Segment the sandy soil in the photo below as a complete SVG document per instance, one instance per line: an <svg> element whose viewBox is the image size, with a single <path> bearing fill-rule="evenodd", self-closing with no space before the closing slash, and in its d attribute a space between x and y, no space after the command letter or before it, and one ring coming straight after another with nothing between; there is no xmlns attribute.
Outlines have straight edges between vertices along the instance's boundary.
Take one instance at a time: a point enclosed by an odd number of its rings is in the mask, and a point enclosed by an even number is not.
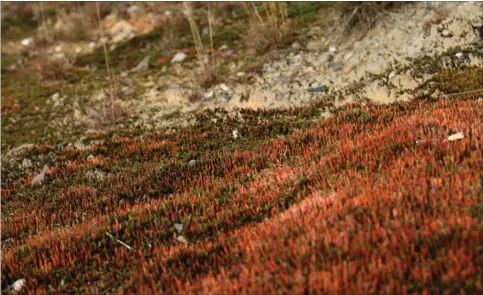
<svg viewBox="0 0 483 295"><path fill-rule="evenodd" d="M294 50L279 60L264 64L263 73L256 77L254 84L237 84L212 87L205 95L224 87L229 89L226 93L232 98L226 101L221 97L216 97L210 101L193 104L188 99L190 92L177 85L161 92L151 89L145 92L138 106L139 109L162 108L153 116L160 117L175 110L182 113L201 108L209 108L222 107L232 111L238 108L271 108L299 106L321 96L306 91L310 87L328 86L331 92L345 89L369 74L379 74L386 73L386 85L382 87L380 81L369 81L358 91L358 95L383 103L413 98L411 91L426 80L412 78L409 71L399 72L393 67L396 63L403 66L408 64L407 58L414 58L426 55L435 55L457 46L466 46L480 39L472 30L471 24L479 24L481 16L481 3L437 2L429 4L421 3L409 5L396 13L391 12L364 36L354 34L348 38L340 37L340 32L335 30L329 34L322 32L320 28L315 27L309 32L310 40L305 48L297 49L300 45L294 44ZM466 57L472 65L482 65L482 57L471 55ZM329 63L341 64L341 70L336 71L328 67ZM347 95L345 102L353 100L355 96ZM337 48L333 55L329 50L330 46Z"/></svg>

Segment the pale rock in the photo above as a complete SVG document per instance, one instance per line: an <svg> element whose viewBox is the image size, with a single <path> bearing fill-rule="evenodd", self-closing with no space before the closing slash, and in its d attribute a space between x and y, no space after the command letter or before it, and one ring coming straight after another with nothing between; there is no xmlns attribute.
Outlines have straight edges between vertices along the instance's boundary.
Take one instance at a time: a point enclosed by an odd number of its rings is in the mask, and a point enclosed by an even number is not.
<svg viewBox="0 0 483 295"><path fill-rule="evenodd" d="M150 56L146 56L136 67L131 70L134 71L138 71L147 70L149 68L149 64Z"/></svg>
<svg viewBox="0 0 483 295"><path fill-rule="evenodd" d="M29 38L23 39L21 42L22 45L25 46L30 46L32 44L33 40L33 38L31 37Z"/></svg>
<svg viewBox="0 0 483 295"><path fill-rule="evenodd" d="M178 233L181 233L183 231L183 227L184 227L182 223L175 223L174 226Z"/></svg>
<svg viewBox="0 0 483 295"><path fill-rule="evenodd" d="M223 83L219 85L219 88L224 91L227 92L228 92L231 90Z"/></svg>
<svg viewBox="0 0 483 295"><path fill-rule="evenodd" d="M41 172L41 173L34 177L31 182L31 185L41 185L43 182L45 178L45 174L46 174L45 172Z"/></svg>
<svg viewBox="0 0 483 295"><path fill-rule="evenodd" d="M464 138L464 136L463 132L459 132L457 133L452 135L447 138L448 141L452 141L459 140Z"/></svg>
<svg viewBox="0 0 483 295"><path fill-rule="evenodd" d="M214 91L212 91L205 93L204 96L206 99L209 99L213 97L214 95Z"/></svg>
<svg viewBox="0 0 483 295"><path fill-rule="evenodd" d="M16 281L10 286L9 285L9 290L12 291L17 292L21 290L25 285L26 284L26 280L24 279L20 279Z"/></svg>
<svg viewBox="0 0 483 295"><path fill-rule="evenodd" d="M181 62L184 61L187 56L184 52L179 52L175 54L171 60L171 63Z"/></svg>

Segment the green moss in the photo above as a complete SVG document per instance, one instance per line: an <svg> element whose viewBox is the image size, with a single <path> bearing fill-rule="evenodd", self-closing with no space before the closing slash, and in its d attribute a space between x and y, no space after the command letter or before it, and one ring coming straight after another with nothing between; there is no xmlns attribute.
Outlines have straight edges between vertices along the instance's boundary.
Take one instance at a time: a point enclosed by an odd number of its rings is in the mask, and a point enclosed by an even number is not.
<svg viewBox="0 0 483 295"><path fill-rule="evenodd" d="M22 13L16 14L6 15L2 14L2 27L1 31L2 43L6 40L14 41L16 40L20 40L24 38L33 36L38 25L39 25L38 21L34 20L32 11L27 11Z"/></svg>
<svg viewBox="0 0 483 295"><path fill-rule="evenodd" d="M325 6L330 5L323 2L289 2L287 9L289 18L293 18L301 25L305 25L308 23L318 20L319 16L319 10Z"/></svg>
<svg viewBox="0 0 483 295"><path fill-rule="evenodd" d="M16 64L17 61L17 57L12 55L10 55L4 54L2 51L1 58L1 71L3 76L4 74L4 73L8 71L11 65Z"/></svg>

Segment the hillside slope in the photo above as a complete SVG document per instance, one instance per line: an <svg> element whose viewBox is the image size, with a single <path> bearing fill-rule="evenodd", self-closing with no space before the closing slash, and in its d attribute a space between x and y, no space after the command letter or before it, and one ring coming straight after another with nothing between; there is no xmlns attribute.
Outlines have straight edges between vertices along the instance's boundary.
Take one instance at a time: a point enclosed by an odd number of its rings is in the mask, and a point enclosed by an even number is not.
<svg viewBox="0 0 483 295"><path fill-rule="evenodd" d="M207 44L206 13L215 13L212 57L217 57L217 76L208 74L196 49L181 3L114 3L95 6L46 3L2 4L2 34L1 285L2 294L344 294L483 294L483 44L470 29L478 20L480 3L418 3L401 5L368 3L330 4L319 2L292 2L284 6L251 5L252 10L280 9L287 17L272 27L290 28L277 44L265 44L261 51L250 37L263 39L248 27L250 9L238 3L196 4L196 17L203 40ZM89 18L97 11L108 36L109 74L105 68L104 36ZM41 19L56 37L48 40ZM177 53L186 54L183 61L170 63Z"/></svg>
<svg viewBox="0 0 483 295"><path fill-rule="evenodd" d="M483 188L482 162L483 106L481 99L442 100L436 102L420 101L382 106L350 106L326 120L312 122L309 118L320 110L318 105L283 112L247 111L239 119L208 112L196 128L184 129L174 134L159 133L149 137L94 138L84 149L37 146L29 154L30 159L52 159L56 162L49 172L52 179L40 187L30 185L32 177L11 176L2 186L2 237L11 241L10 246L3 249L2 282L11 282L23 276L28 280L28 293L150 293L154 292L211 294L280 293L380 294L481 292L483 256L482 200ZM465 137L452 141L446 138L459 132ZM223 120L222 124L204 124L214 119ZM232 131L235 127L240 136L234 140Z"/></svg>

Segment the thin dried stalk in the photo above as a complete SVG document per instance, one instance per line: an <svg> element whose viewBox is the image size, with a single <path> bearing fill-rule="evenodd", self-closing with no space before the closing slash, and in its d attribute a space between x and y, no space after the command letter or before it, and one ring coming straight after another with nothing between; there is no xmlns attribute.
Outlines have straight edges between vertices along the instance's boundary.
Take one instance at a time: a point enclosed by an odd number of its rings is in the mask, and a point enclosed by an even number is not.
<svg viewBox="0 0 483 295"><path fill-rule="evenodd" d="M105 59L109 80L110 93L109 93L111 104L111 119L113 120L115 119L114 112L114 81L113 76L110 69L108 51L107 52L106 42L102 42L103 44L103 48ZM101 34L101 38L103 38L104 34L101 21L100 11L99 7L99 3L96 1L97 14L98 18L100 32Z"/></svg>

